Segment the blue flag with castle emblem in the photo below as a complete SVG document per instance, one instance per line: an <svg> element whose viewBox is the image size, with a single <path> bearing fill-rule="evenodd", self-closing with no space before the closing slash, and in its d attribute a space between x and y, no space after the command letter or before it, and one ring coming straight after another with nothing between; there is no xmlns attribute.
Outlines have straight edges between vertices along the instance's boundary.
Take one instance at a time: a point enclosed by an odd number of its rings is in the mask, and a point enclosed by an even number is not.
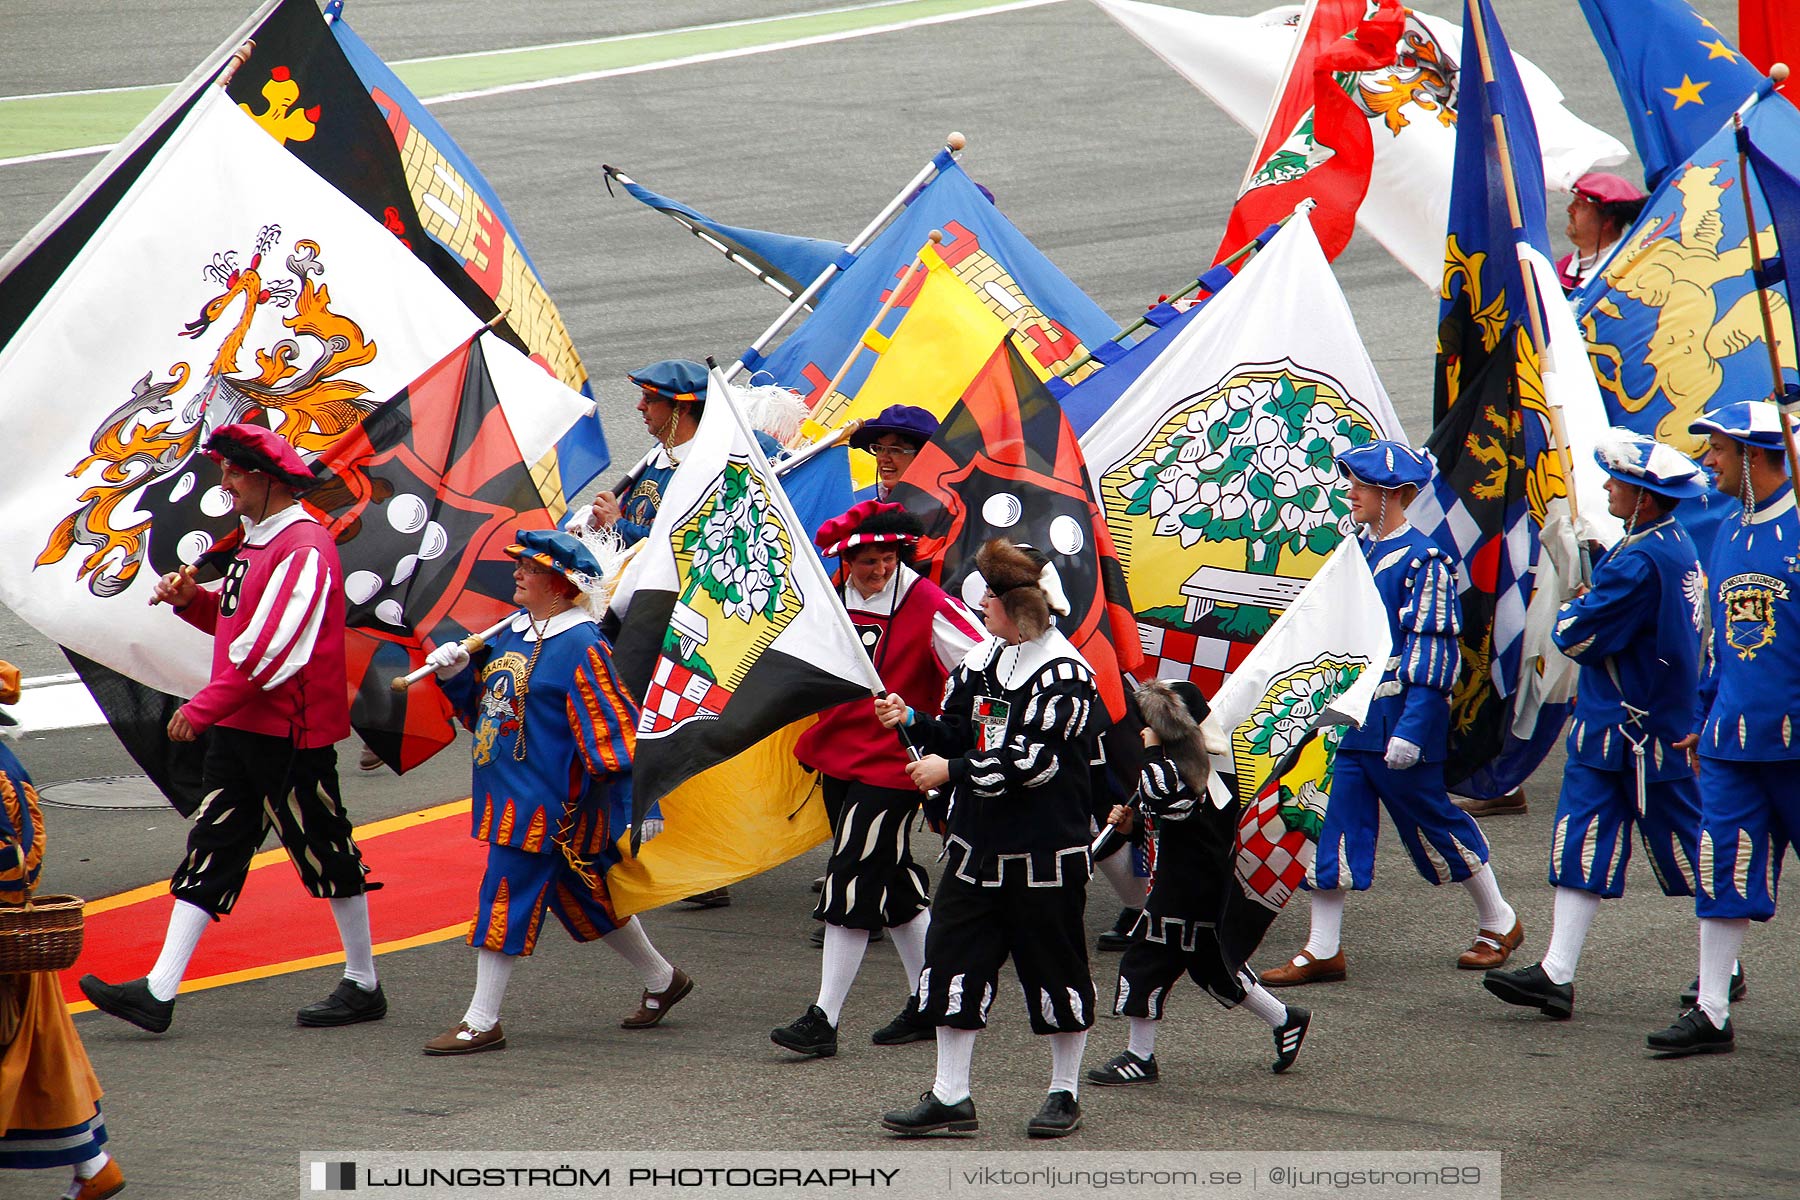
<svg viewBox="0 0 1800 1200"><path fill-rule="evenodd" d="M1612 73L1630 123L1639 158L1645 163L1647 185L1653 189L1709 139L1764 79L1760 72L1712 25L1683 0L1579 0Z"/></svg>
<svg viewBox="0 0 1800 1200"><path fill-rule="evenodd" d="M1025 237L945 150L938 155L938 174L912 197L904 209L835 281L809 318L766 357L747 351L743 364L752 371L767 370L783 385L797 389L813 407L822 399L833 376L859 342L933 229L944 232L938 254L979 297L1012 325L1023 345L1044 370L1055 370L1118 333L1118 325ZM923 281L919 272L903 289L881 324L880 336L891 335L905 316ZM837 390L852 398L872 365L873 355L862 355Z"/></svg>

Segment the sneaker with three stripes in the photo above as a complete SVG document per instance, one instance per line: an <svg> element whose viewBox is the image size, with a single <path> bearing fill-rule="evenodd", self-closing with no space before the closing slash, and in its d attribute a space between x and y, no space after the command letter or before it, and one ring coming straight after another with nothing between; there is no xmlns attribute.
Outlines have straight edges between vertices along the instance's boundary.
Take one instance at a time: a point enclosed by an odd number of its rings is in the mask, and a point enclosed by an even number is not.
<svg viewBox="0 0 1800 1200"><path fill-rule="evenodd" d="M1101 1086L1119 1086L1154 1082L1158 1079L1159 1071L1154 1054L1142 1060L1128 1050L1121 1052L1101 1067L1088 1070L1087 1077L1088 1081Z"/></svg>

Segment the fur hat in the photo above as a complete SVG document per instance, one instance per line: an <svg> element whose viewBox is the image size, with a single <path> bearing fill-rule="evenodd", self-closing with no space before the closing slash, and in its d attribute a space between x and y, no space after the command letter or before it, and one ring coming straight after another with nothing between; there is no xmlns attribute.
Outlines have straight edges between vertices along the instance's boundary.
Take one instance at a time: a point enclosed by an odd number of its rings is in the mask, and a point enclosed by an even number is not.
<svg viewBox="0 0 1800 1200"><path fill-rule="evenodd" d="M1002 601L1004 610L1026 640L1036 639L1050 628L1052 611L1065 616L1070 610L1053 563L1035 548L998 538L986 542L976 554L976 567L991 592Z"/></svg>
<svg viewBox="0 0 1800 1200"><path fill-rule="evenodd" d="M1173 681L1153 680L1140 686L1135 693L1136 703L1147 726L1153 730L1187 786L1197 794L1203 794L1209 773L1209 762L1200 725L1211 710L1199 687L1186 680Z"/></svg>

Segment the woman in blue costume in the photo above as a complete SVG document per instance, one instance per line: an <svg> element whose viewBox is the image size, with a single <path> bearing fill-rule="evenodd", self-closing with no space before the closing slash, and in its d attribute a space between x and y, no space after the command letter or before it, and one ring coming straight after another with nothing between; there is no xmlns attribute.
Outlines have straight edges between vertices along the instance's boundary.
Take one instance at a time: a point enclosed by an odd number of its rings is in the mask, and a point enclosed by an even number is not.
<svg viewBox="0 0 1800 1200"><path fill-rule="evenodd" d="M460 1023L424 1046L428 1055L454 1055L501 1049L507 1040L497 1017L516 959L532 954L547 909L578 942L601 940L629 961L643 980L643 1001L621 1026L635 1030L655 1025L692 989L693 981L654 950L637 918L617 918L605 874L620 858L617 842L632 818L631 767L638 707L611 670L611 650L584 601L600 584L601 568L585 545L569 534L523 529L507 552L516 559L514 600L524 611L472 656L460 642L437 647L427 659L463 723L473 731L472 837L488 843L488 860L467 942L478 950L476 993ZM660 819L646 820L645 839L660 829Z"/></svg>

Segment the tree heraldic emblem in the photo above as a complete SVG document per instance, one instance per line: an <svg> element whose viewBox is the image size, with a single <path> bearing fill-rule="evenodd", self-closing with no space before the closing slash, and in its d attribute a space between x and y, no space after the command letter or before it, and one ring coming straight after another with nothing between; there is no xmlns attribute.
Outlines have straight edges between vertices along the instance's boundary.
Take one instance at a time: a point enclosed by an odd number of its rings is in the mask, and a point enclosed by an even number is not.
<svg viewBox="0 0 1800 1200"><path fill-rule="evenodd" d="M1262 701L1231 735L1233 767L1244 811L1240 818L1236 875L1248 898L1278 910L1306 876L1313 859L1328 802L1341 724L1317 725L1326 708L1349 688L1370 664L1360 656L1326 655L1301 665L1272 681Z"/></svg>
<svg viewBox="0 0 1800 1200"><path fill-rule="evenodd" d="M682 583L656 671L647 692L639 734L656 736L692 719L716 719L763 650L785 629L802 608L792 575L794 539L769 497L766 485L743 459L735 457L726 464L717 484L670 537Z"/></svg>

